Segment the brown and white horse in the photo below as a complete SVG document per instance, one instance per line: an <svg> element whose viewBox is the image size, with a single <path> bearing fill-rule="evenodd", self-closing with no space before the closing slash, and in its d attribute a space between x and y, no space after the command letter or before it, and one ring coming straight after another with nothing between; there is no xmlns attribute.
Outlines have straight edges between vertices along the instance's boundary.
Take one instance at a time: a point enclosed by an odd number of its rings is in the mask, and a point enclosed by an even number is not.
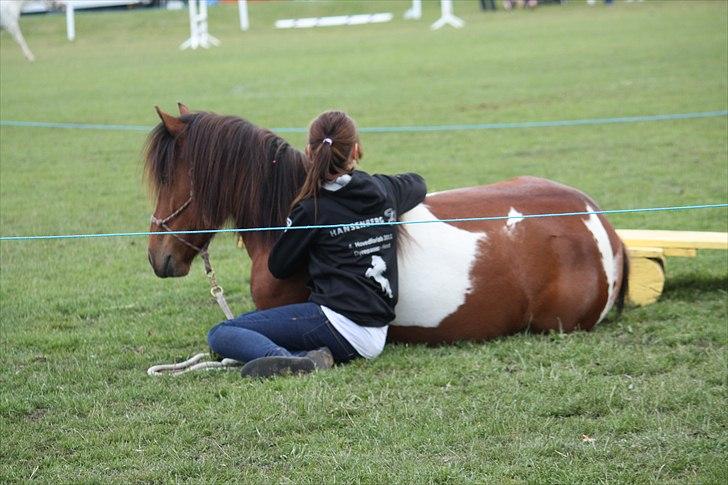
<svg viewBox="0 0 728 485"><path fill-rule="evenodd" d="M617 302L620 308L625 294L628 264L624 245L603 215L540 218L523 218L523 214L598 211L596 203L580 191L548 180L533 177L522 177L490 185L452 190L428 195L424 202L400 218L404 221L414 221L504 215L508 219L477 222L407 224L399 255L399 300L396 319L389 331L390 340L433 344L461 340L484 340L529 329L535 331L592 329ZM202 112L191 113L181 104L179 118L157 110L163 121L150 134L146 149L146 173L157 200L151 230L159 231L161 221L168 230L215 229L230 221L237 227L270 227L283 225L292 200L303 181L307 162L304 155L273 133L239 118ZM276 280L267 270L267 259L277 232L243 232L242 238L252 262L251 293L257 309L306 301L305 273L286 280ZM210 243L211 234L151 235L148 250L150 263L158 277L186 276L194 257Z"/></svg>

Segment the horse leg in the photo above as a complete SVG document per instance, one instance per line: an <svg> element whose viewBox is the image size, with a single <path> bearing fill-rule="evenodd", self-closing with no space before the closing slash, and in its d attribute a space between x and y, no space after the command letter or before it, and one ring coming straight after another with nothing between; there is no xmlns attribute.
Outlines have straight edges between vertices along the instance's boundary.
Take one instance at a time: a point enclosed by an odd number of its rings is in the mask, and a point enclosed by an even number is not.
<svg viewBox="0 0 728 485"><path fill-rule="evenodd" d="M550 331L569 332L576 330L591 330L600 320L608 308L616 302L622 283L623 249L619 246L615 262L617 270L615 287L609 292L606 274L602 271L595 271L594 267L602 267L599 254L593 248L591 257L579 262L572 261L565 265L566 270L557 275L541 293L533 308L533 320L529 328L535 331L546 332ZM588 245L578 252L585 253L588 249Z"/></svg>
<svg viewBox="0 0 728 485"><path fill-rule="evenodd" d="M543 290L533 312L529 317L528 329L535 332L547 332L552 331L567 333L576 330L589 330L596 324L601 310L606 302L606 285L602 288L595 287L594 282L567 276L556 281Z"/></svg>
<svg viewBox="0 0 728 485"><path fill-rule="evenodd" d="M8 31L21 48L25 57L32 63L35 59L33 54L29 48L24 38L17 22L14 22L7 26Z"/></svg>

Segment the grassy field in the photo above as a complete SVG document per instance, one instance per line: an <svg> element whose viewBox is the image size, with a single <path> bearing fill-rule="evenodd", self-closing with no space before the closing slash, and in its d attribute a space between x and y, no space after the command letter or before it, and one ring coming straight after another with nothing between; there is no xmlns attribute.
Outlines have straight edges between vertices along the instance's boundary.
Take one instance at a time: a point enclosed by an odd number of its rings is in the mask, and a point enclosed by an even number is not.
<svg viewBox="0 0 728 485"><path fill-rule="evenodd" d="M725 253L704 252L694 259L670 259L666 290L659 304L631 309L588 333L516 336L483 343L441 347L391 346L375 362L362 361L311 376L250 382L231 372L153 379L144 375L148 365L183 358L205 348L205 331L220 319L197 262L189 278L156 280L147 262L145 238L43 241L0 243L0 482L160 481L337 483L594 482L725 483L728 479L728 396L726 392L728 260ZM0 34L0 120L154 125L154 104L172 111L178 99L195 108L240 115L266 127L304 127L317 113L330 108L346 109L363 127L550 120L723 110L728 107L728 5L724 2L647 2L588 8L579 2L529 11L481 13L474 1L456 2L456 11L467 23L463 30L428 31L438 4L425 1L425 21L402 21L407 2L250 2L251 31L239 33L233 6L210 8L210 30L223 44L208 51L177 51L188 33L186 13L156 10L78 14L76 42L66 42L62 15L23 18L22 27L38 61L30 65L6 33ZM373 172L420 171L433 191L490 182L522 174L544 176L581 188L609 209L728 201L728 118L575 127L412 133L365 134L363 168ZM13 235L147 230L150 207L141 178L142 133L5 127L0 127L0 234ZM220 236L211 248L218 275L236 311L251 310L248 282L249 263L230 236ZM612 216L616 227L727 231L728 211L721 210ZM271 26L276 18L393 10L396 19L389 24L301 31L276 31ZM298 133L288 138L301 148L305 138Z"/></svg>

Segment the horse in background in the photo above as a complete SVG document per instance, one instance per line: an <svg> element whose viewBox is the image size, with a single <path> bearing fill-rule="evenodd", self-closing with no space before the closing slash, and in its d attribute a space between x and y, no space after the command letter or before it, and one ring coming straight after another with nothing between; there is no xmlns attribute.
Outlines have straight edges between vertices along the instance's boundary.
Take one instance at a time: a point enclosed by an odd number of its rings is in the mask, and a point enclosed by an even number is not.
<svg viewBox="0 0 728 485"><path fill-rule="evenodd" d="M20 46L23 53L28 61L32 62L36 59L26 42L19 25L19 20L23 6L29 0L0 0L0 29L6 30ZM58 8L62 3L57 0L45 0L45 3L48 8Z"/></svg>
<svg viewBox="0 0 728 485"><path fill-rule="evenodd" d="M538 218L523 218L524 214L597 211L599 206L583 192L551 181L534 177L520 177L508 181L429 194L424 202L399 218L404 222L502 215L507 219L471 222L411 224L406 227L399 254L399 300L389 334L389 340L435 344L465 340L483 340L527 330L538 332L588 330L602 320L615 303L621 309L626 289L628 262L625 247L604 215ZM148 137L145 154L147 179L157 200L150 231L217 229L230 221L238 228L284 226L292 201L305 180L307 158L280 137L241 118L187 110L181 103L179 118L158 110L161 120ZM250 280L252 299L258 309L307 301L306 270L287 280L276 280L268 271L267 260L277 235L276 231L240 233L252 263ZM154 235L149 238L148 259L158 277L185 277L195 256L206 250L213 234Z"/></svg>

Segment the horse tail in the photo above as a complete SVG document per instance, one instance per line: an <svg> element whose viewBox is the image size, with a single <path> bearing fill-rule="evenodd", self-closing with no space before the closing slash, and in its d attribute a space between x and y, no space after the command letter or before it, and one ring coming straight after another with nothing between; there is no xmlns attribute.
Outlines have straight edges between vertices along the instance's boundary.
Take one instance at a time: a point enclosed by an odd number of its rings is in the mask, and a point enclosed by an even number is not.
<svg viewBox="0 0 728 485"><path fill-rule="evenodd" d="M622 254L623 258L622 273L622 279L619 292L616 303L616 308L618 316L622 314L624 307L626 297L628 292L629 282L629 277L630 267L629 258L626 246L622 242Z"/></svg>

